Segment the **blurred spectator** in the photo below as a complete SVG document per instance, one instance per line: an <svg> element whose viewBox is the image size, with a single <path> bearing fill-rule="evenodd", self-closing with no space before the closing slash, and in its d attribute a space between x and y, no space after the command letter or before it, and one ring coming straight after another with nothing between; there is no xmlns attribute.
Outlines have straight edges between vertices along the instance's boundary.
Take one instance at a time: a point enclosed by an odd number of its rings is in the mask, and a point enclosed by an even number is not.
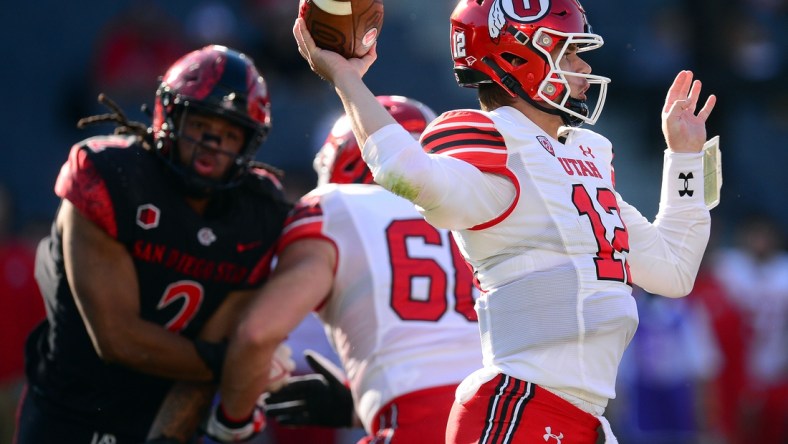
<svg viewBox="0 0 788 444"><path fill-rule="evenodd" d="M723 285L729 298L743 316L745 333L746 368L745 395L742 399L744 429L736 442L747 443L788 443L788 341L788 254L784 249L784 232L770 215L753 213L744 218L737 227L736 245L719 253L714 266L715 276Z"/></svg>
<svg viewBox="0 0 788 444"><path fill-rule="evenodd" d="M182 31L182 19L169 15L155 0L143 0L129 3L127 8L104 25L103 30L96 40L97 46L94 51L92 63L92 88L96 97L99 92L104 92L126 110L137 110L144 101L152 105L153 97L150 91L155 91L160 77L171 64L187 51L196 48L189 48L185 39L186 33ZM129 118L138 119L142 115L129 112Z"/></svg>
<svg viewBox="0 0 788 444"><path fill-rule="evenodd" d="M193 9L185 15L185 26L192 45L200 47L210 44L217 44L237 48L244 48L238 32L239 20L236 14L236 10L226 3L213 0L196 2Z"/></svg>
<svg viewBox="0 0 788 444"><path fill-rule="evenodd" d="M719 369L703 403L703 411L711 436L716 438L710 442L721 444L733 444L742 426L740 407L744 401L744 389L747 380L745 347L746 343L742 314L728 296L722 284L714 275L709 258L713 256L713 248L708 248L709 253L701 267L692 292L688 297L689 301L705 311L719 348L720 356Z"/></svg>
<svg viewBox="0 0 788 444"><path fill-rule="evenodd" d="M706 435L706 416L702 411L708 383L719 368L719 353L705 312L692 304L688 298L670 299L653 295L635 287L633 294L637 302L640 321L637 331L623 359L619 376L619 392L622 399L616 408L620 442L644 444L683 444L698 443L698 437Z"/></svg>
<svg viewBox="0 0 788 444"><path fill-rule="evenodd" d="M44 307L34 276L35 247L32 241L17 235L14 230L14 210L11 195L4 185L0 184L0 443L10 443L14 432L16 405L20 395L23 383L24 357L23 352L25 337L44 316Z"/></svg>
<svg viewBox="0 0 788 444"><path fill-rule="evenodd" d="M250 48L248 53L256 60L268 80L275 81L277 76L282 76L295 86L299 84L314 87L322 83L315 80L300 56L292 36L292 25L298 13L298 1L264 0L242 0L241 9L241 16L250 23L253 31L249 37Z"/></svg>

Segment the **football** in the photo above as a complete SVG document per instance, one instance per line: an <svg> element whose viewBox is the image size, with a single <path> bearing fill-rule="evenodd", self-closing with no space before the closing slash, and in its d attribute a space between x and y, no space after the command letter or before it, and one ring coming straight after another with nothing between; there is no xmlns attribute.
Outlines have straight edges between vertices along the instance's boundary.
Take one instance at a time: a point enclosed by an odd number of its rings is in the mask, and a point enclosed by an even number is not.
<svg viewBox="0 0 788 444"><path fill-rule="evenodd" d="M299 17L303 18L309 31L317 46L339 53L346 58L361 57L367 53L380 35L383 19L383 0L300 0L299 11Z"/></svg>

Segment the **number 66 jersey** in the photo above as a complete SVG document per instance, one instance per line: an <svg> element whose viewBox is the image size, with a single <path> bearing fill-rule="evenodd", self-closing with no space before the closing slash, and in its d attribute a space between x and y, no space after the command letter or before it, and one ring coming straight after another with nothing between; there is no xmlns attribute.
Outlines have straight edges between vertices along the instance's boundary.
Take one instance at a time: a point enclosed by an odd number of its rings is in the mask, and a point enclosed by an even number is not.
<svg viewBox="0 0 788 444"><path fill-rule="evenodd" d="M303 197L286 223L281 242L283 247L299 239L310 238L325 239L334 244L337 252L337 265L332 293L316 310L348 376L357 412L367 431L373 434L380 428L388 427L380 412L395 399L408 394L436 387L451 386L447 402L437 408L446 409L438 434L442 437L455 388L466 375L481 366L481 352L477 319L473 307L478 291L474 286L471 271L460 254L448 230L439 230L428 224L409 202L376 185L358 184L326 184ZM408 416L401 410L398 416L403 423Z"/></svg>

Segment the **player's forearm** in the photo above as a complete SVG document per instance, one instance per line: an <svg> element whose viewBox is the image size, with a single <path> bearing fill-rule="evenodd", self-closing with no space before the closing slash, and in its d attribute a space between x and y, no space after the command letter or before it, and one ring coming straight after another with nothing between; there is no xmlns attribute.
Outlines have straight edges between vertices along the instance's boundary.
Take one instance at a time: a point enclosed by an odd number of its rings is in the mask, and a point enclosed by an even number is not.
<svg viewBox="0 0 788 444"><path fill-rule="evenodd" d="M104 334L101 357L105 360L126 366L141 372L170 379L197 382L207 382L212 380L215 376L197 352L192 341L182 336L172 333L160 326L140 319L136 319L116 328L110 339Z"/></svg>
<svg viewBox="0 0 788 444"><path fill-rule="evenodd" d="M672 297L684 296L691 291L706 248L710 232L710 216L704 201L702 154L679 154L666 152L660 210L653 225L633 217L626 221L630 234L630 243L632 247L630 262L635 283L650 292Z"/></svg>
<svg viewBox="0 0 788 444"><path fill-rule="evenodd" d="M629 257L630 267L635 284L652 293L670 297L681 297L687 295L692 289L705 249L709 232L709 224L702 219L690 220L684 218L657 225L649 224L649 229L645 230L645 234L638 234L636 230L631 230L631 247L633 252Z"/></svg>
<svg viewBox="0 0 788 444"><path fill-rule="evenodd" d="M491 220L503 212L515 198L516 190L513 184L500 176L484 173L474 166L462 160L446 156L428 155L414 138L399 125L389 125L372 135L362 150L362 156L369 166L377 183L394 193L411 201L420 207L431 224L442 228L463 229Z"/></svg>
<svg viewBox="0 0 788 444"><path fill-rule="evenodd" d="M181 442L188 442L196 433L200 423L207 414L216 389L215 384L176 383L170 391L162 404L149 432L148 439L152 439L163 436L176 439Z"/></svg>
<svg viewBox="0 0 788 444"><path fill-rule="evenodd" d="M344 107L346 114L350 120L354 134L358 142L359 146L363 146L369 136L385 126L397 123L390 114L378 101L374 95L363 82L361 78L351 75L347 75L335 79L335 89Z"/></svg>
<svg viewBox="0 0 788 444"><path fill-rule="evenodd" d="M231 418L238 419L246 418L253 412L258 398L264 392L268 382L270 370L270 364L278 342L269 340L270 345L251 344L245 340L232 340L228 350L225 368L223 375L220 392L222 406L226 415Z"/></svg>
<svg viewBox="0 0 788 444"><path fill-rule="evenodd" d="M333 269L336 262L333 244L324 240L312 239L303 239L286 246L280 254L277 266L271 277L255 300L251 309L241 322L232 339L227 353L221 387L221 394L224 410L228 415L238 418L244 417L252 411L260 394L268 389L271 362L277 348L298 325L329 293L333 283Z"/></svg>

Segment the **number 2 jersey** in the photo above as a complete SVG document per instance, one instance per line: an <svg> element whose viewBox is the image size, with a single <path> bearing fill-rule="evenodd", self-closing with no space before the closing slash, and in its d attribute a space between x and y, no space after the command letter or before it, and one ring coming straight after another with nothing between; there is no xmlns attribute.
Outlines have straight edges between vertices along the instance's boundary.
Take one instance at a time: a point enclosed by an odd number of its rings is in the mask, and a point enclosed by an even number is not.
<svg viewBox="0 0 788 444"><path fill-rule="evenodd" d="M262 172L250 173L239 187L223 192L218 205L200 216L186 203L177 178L157 155L142 148L134 137L102 136L89 139L73 147L68 160L62 167L55 188L58 196L71 202L81 214L125 246L135 265L139 287L140 317L193 339L230 292L259 287L268 275L273 248L291 205L286 203L277 180ZM40 243L37 255L36 276L47 307L47 319L32 333L27 346L27 374L31 390L50 404L70 411L87 422L99 422L119 432L145 433L172 381L137 372L119 365L103 362L95 351L74 301L65 272L61 237L54 223L52 233Z"/></svg>
<svg viewBox="0 0 788 444"><path fill-rule="evenodd" d="M639 320L630 287L634 283L651 292L675 297L685 295L692 287L709 236L710 217L703 201L702 154L677 154L666 151L660 210L653 225L614 190L612 146L607 139L587 129L563 128L563 141L550 136L514 108L502 107L491 112L461 110L445 113L430 124L420 138L422 147L407 139L407 133L394 124L374 132L361 151L377 182L411 199L431 224L452 229L465 258L472 265L483 292L476 304L482 338L485 368L469 382L470 391L499 372L564 393L602 409L613 396L617 369L624 350L635 332Z"/></svg>
<svg viewBox="0 0 788 444"><path fill-rule="evenodd" d="M371 432L376 413L389 402L402 395L428 388L457 384L481 363L479 332L473 305L478 292L474 287L470 270L460 255L448 231L436 229L427 223L409 202L376 185L352 184L329 184L320 187L303 197L292 213L283 232L281 249L300 239L311 238L326 239L336 247L337 264L332 292L316 311L347 373L357 412L367 431Z"/></svg>

